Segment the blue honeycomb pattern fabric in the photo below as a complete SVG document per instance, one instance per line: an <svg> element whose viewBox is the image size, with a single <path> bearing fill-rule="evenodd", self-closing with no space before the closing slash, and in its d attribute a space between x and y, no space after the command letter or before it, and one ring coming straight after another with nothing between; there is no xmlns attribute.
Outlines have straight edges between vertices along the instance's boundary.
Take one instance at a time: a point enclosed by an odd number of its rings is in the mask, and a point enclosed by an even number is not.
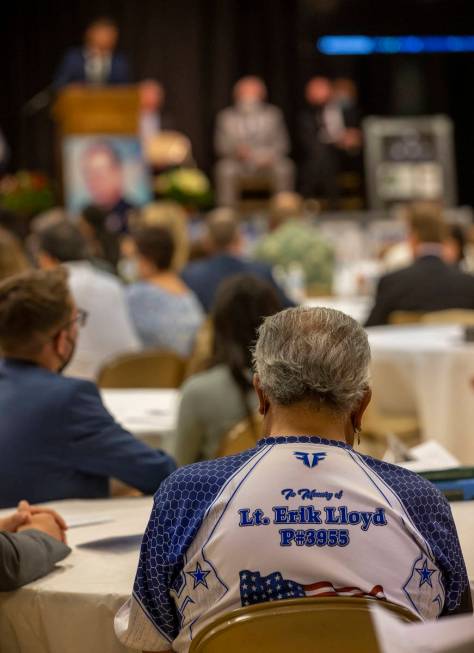
<svg viewBox="0 0 474 653"><path fill-rule="evenodd" d="M416 527L430 545L435 558L442 571L445 582L446 599L445 606L448 612L452 612L459 606L463 594L469 586L468 578L455 526L448 501L429 481L410 471L394 465L366 456L359 456L391 489L400 499Z"/></svg>
<svg viewBox="0 0 474 653"><path fill-rule="evenodd" d="M207 510L220 491L237 471L259 451L252 449L237 455L203 462L181 468L164 481L155 495L153 510L142 543L138 569L134 585L133 594L155 626L166 640L171 641L178 635L180 625L174 604L168 591L177 581L184 564L184 556L201 525Z"/></svg>

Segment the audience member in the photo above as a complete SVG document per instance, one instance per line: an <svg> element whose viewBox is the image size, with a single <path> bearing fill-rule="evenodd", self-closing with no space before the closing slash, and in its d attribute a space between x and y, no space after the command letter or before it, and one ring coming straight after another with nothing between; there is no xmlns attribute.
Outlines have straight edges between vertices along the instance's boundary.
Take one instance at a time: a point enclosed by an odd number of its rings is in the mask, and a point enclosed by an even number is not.
<svg viewBox="0 0 474 653"><path fill-rule="evenodd" d="M140 230L134 237L138 255L138 270L140 281L127 287L127 298L131 316L143 345L149 348L153 347L175 352L183 356L189 356L192 350L196 334L204 319L204 315L198 299L183 282L172 268L174 249L173 238L167 229L160 227L148 227Z"/></svg>
<svg viewBox="0 0 474 653"><path fill-rule="evenodd" d="M184 267L188 260L190 248L188 229L188 218L185 210L179 203L172 201L156 201L148 204L142 208L140 212L139 225L143 227L164 227L171 233L174 243L174 253L172 263L172 269L178 272Z"/></svg>
<svg viewBox="0 0 474 653"><path fill-rule="evenodd" d="M446 231L446 226L442 219L442 214L440 208L424 203L414 204L408 216L409 230L409 241L415 260L413 264L406 268L385 275L379 281L374 305L365 326L388 324L391 313L397 311L428 312L450 309L474 309L474 277L462 272L442 260L443 247Z"/></svg>
<svg viewBox="0 0 474 653"><path fill-rule="evenodd" d="M107 271L112 273L116 272L118 263L120 256L120 243L118 235L108 229L106 225L108 216L105 210L97 206L89 205L82 209L79 219L78 226L80 231L87 243L88 249L91 254L91 259L94 265Z"/></svg>
<svg viewBox="0 0 474 653"><path fill-rule="evenodd" d="M465 233L461 225L451 225L447 228L443 244L443 257L444 261L463 270L465 261L465 250L467 242Z"/></svg>
<svg viewBox="0 0 474 653"><path fill-rule="evenodd" d="M274 286L278 293L283 306L287 307L292 303L276 283L272 275L271 268L266 263L244 260L242 256L242 237L238 222L232 210L222 208L211 212L208 216L206 223L206 241L207 249L210 254L208 258L197 260L187 265L182 272L182 276L185 282L197 295L206 312L210 312L219 284L226 278L240 274L250 274L264 279Z"/></svg>
<svg viewBox="0 0 474 653"><path fill-rule="evenodd" d="M214 333L213 356L209 369L190 378L183 386L177 426L176 456L179 464L187 464L215 457L223 436L236 424L246 416L252 421L256 406L256 399L252 390L251 357L250 349L263 318L280 310L281 306L274 289L266 281L240 274L223 282L218 291L212 315L212 322Z"/></svg>
<svg viewBox="0 0 474 653"><path fill-rule="evenodd" d="M24 271L28 269L29 265L28 261L19 240L10 232L0 227L0 281L1 281L13 275Z"/></svg>
<svg viewBox="0 0 474 653"><path fill-rule="evenodd" d="M302 266L305 279L306 293L330 294L332 287L333 270L335 262L333 249L319 232L316 226L305 219L302 198L297 193L280 193L273 197L270 207L269 222L270 233L262 238L254 252L255 258L264 261L274 267L278 266L288 272L295 263Z"/></svg>
<svg viewBox="0 0 474 653"><path fill-rule="evenodd" d="M67 527L65 522L55 511L37 506L31 506L25 501L21 501L16 512L0 520L0 591L12 591L45 575L52 571L56 563L64 559L71 552L66 542L64 533Z"/></svg>
<svg viewBox="0 0 474 653"><path fill-rule="evenodd" d="M0 205L0 227L16 236L17 238L21 239L25 236L26 226L23 221L18 219L18 215Z"/></svg>
<svg viewBox="0 0 474 653"><path fill-rule="evenodd" d="M4 357L0 363L0 507L14 506L24 496L33 503L72 498L106 497L109 493L109 478L113 477L148 494L153 494L163 478L175 469L174 461L166 454L147 447L118 425L104 407L96 386L88 381L64 377L60 374L72 357L78 337L78 329L87 316L76 305L68 289L66 269L51 271L34 271L15 276L0 284L0 347Z"/></svg>
<svg viewBox="0 0 474 653"><path fill-rule="evenodd" d="M340 91L335 97L331 82L327 78L318 76L310 79L305 88L306 108L299 116L298 125L298 141L301 154L300 187L304 197L322 196L328 199L333 208L339 195L339 187L338 176L341 171L341 152L349 151L360 146L360 133L356 127L355 110L342 99Z"/></svg>
<svg viewBox="0 0 474 653"><path fill-rule="evenodd" d="M62 265L68 268L70 288L76 303L88 313L89 319L79 338L76 352L67 371L68 375L95 380L102 365L111 358L119 354L140 349L140 344L130 318L123 288L119 280L112 275L98 269L88 260L87 244L77 227L68 222L62 222L39 232L38 237L39 254L38 261L41 268L50 270Z"/></svg>
<svg viewBox="0 0 474 653"><path fill-rule="evenodd" d="M128 60L124 55L116 51L119 32L117 25L111 18L102 17L93 21L86 29L83 47L69 49L64 56L54 79L54 86L57 90L69 84L81 84L85 83L98 85L111 84L125 84L130 82L130 76Z"/></svg>
<svg viewBox="0 0 474 653"><path fill-rule="evenodd" d="M292 190L294 183L294 163L286 157L290 149L289 140L282 113L277 107L266 103L266 89L262 80L256 77L248 76L238 81L234 88L234 105L220 112L217 117L215 136L215 147L219 160L215 169L217 203L222 206L235 206L238 194L238 185L241 179L252 178L259 175L271 178L274 192Z"/></svg>
<svg viewBox="0 0 474 653"><path fill-rule="evenodd" d="M370 353L366 331L353 319L336 310L299 307L268 317L260 328L254 356L256 374L254 379L265 436L255 448L234 456L199 463L179 469L158 490L143 542L132 598L119 612L114 625L122 644L135 649L187 651L191 640L210 622L236 608L270 601L304 596L316 586L325 586L332 595L355 595L390 601L425 619L472 610L469 582L449 503L431 483L411 471L356 453L353 448L371 392L368 386ZM190 597L183 611L182 596Z"/></svg>

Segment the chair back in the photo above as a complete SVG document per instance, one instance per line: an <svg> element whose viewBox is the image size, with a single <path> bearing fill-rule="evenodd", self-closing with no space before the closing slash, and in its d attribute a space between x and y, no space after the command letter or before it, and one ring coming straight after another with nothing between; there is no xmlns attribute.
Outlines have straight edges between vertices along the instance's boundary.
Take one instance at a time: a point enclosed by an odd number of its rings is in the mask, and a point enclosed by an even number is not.
<svg viewBox="0 0 474 653"><path fill-rule="evenodd" d="M203 628L192 641L190 653L263 653L286 653L291 650L300 653L379 653L380 649L371 616L371 608L375 603L388 610L404 622L420 621L417 617L406 609L382 600L348 597L334 597L326 598L308 597L308 598L284 600L263 603L235 610L218 618Z"/></svg>
<svg viewBox="0 0 474 653"><path fill-rule="evenodd" d="M187 369L186 368L185 379L207 369L212 357L214 338L214 328L212 320L209 316L201 325L196 335L193 350L189 358Z"/></svg>
<svg viewBox="0 0 474 653"><path fill-rule="evenodd" d="M246 418L233 427L224 437L218 450L216 457L221 457L233 455L254 447L261 436L262 432L262 422L260 417L255 415L252 420Z"/></svg>
<svg viewBox="0 0 474 653"><path fill-rule="evenodd" d="M439 311L427 313L422 317L421 322L425 324L441 325L444 324L457 324L467 326L474 325L474 310L458 309L450 309L448 310Z"/></svg>
<svg viewBox="0 0 474 653"><path fill-rule="evenodd" d="M142 352L125 354L118 357L105 364L99 372L97 385L102 388L152 388L156 389L173 388L179 388L183 380L187 363L186 359L182 358L173 352L158 350L150 350Z"/></svg>
<svg viewBox="0 0 474 653"><path fill-rule="evenodd" d="M388 320L390 325L402 325L417 324L421 322L423 318L424 314L423 312L413 311L395 311L390 314Z"/></svg>

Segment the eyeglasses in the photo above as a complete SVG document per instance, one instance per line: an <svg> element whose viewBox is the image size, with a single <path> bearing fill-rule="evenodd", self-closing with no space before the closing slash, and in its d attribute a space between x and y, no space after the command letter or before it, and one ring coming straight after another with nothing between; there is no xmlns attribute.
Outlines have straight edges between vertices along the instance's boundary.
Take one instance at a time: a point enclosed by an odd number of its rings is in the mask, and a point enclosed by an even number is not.
<svg viewBox="0 0 474 653"><path fill-rule="evenodd" d="M82 328L86 326L89 314L86 310L80 309L79 310L78 308L76 317L72 320L71 320L70 324L76 322L80 328Z"/></svg>
<svg viewBox="0 0 474 653"><path fill-rule="evenodd" d="M77 313L75 317L67 322L61 327L60 331L67 328L73 324L77 323L80 328L82 328L86 325L89 313L82 309L77 309Z"/></svg>

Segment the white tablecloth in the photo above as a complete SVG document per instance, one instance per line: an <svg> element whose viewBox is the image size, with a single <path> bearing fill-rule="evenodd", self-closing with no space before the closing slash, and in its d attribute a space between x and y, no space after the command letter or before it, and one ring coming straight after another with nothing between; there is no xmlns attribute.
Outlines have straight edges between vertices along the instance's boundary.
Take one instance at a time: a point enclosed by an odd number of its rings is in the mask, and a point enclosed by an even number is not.
<svg viewBox="0 0 474 653"><path fill-rule="evenodd" d="M0 593L0 649L2 653L125 653L126 649L117 642L113 630L113 616L131 592L138 559L139 543L135 542L131 547L85 548L76 546L103 538L142 534L146 525L151 508L151 498L119 499L87 501L64 501L50 504L68 518L87 516L110 517L113 522L70 529L68 537L74 551L50 575L12 593ZM451 504L470 578L474 579L474 501Z"/></svg>
<svg viewBox="0 0 474 653"><path fill-rule="evenodd" d="M144 441L154 448L160 448L173 456L175 441L174 437L180 394L178 390L170 389L108 389L101 392L105 406L120 424L132 433L139 439Z"/></svg>
<svg viewBox="0 0 474 653"><path fill-rule="evenodd" d="M127 650L116 640L113 629L113 619L116 612L131 592L138 559L139 545L137 541L128 546L124 543L122 547L117 544L108 548L76 548L81 544L104 538L143 534L151 510L152 498L139 498L84 501L69 500L50 504L68 519L80 517L110 517L112 522L69 529L68 539L73 551L58 567L53 573L13 593L0 593L0 652L5 653L123 653Z"/></svg>
<svg viewBox="0 0 474 653"><path fill-rule="evenodd" d="M419 419L423 438L437 440L464 464L474 465L474 345L463 342L463 329L457 326L407 326L399 327L389 326L368 329L372 355L372 378L375 405L384 411L392 413L416 414Z"/></svg>

